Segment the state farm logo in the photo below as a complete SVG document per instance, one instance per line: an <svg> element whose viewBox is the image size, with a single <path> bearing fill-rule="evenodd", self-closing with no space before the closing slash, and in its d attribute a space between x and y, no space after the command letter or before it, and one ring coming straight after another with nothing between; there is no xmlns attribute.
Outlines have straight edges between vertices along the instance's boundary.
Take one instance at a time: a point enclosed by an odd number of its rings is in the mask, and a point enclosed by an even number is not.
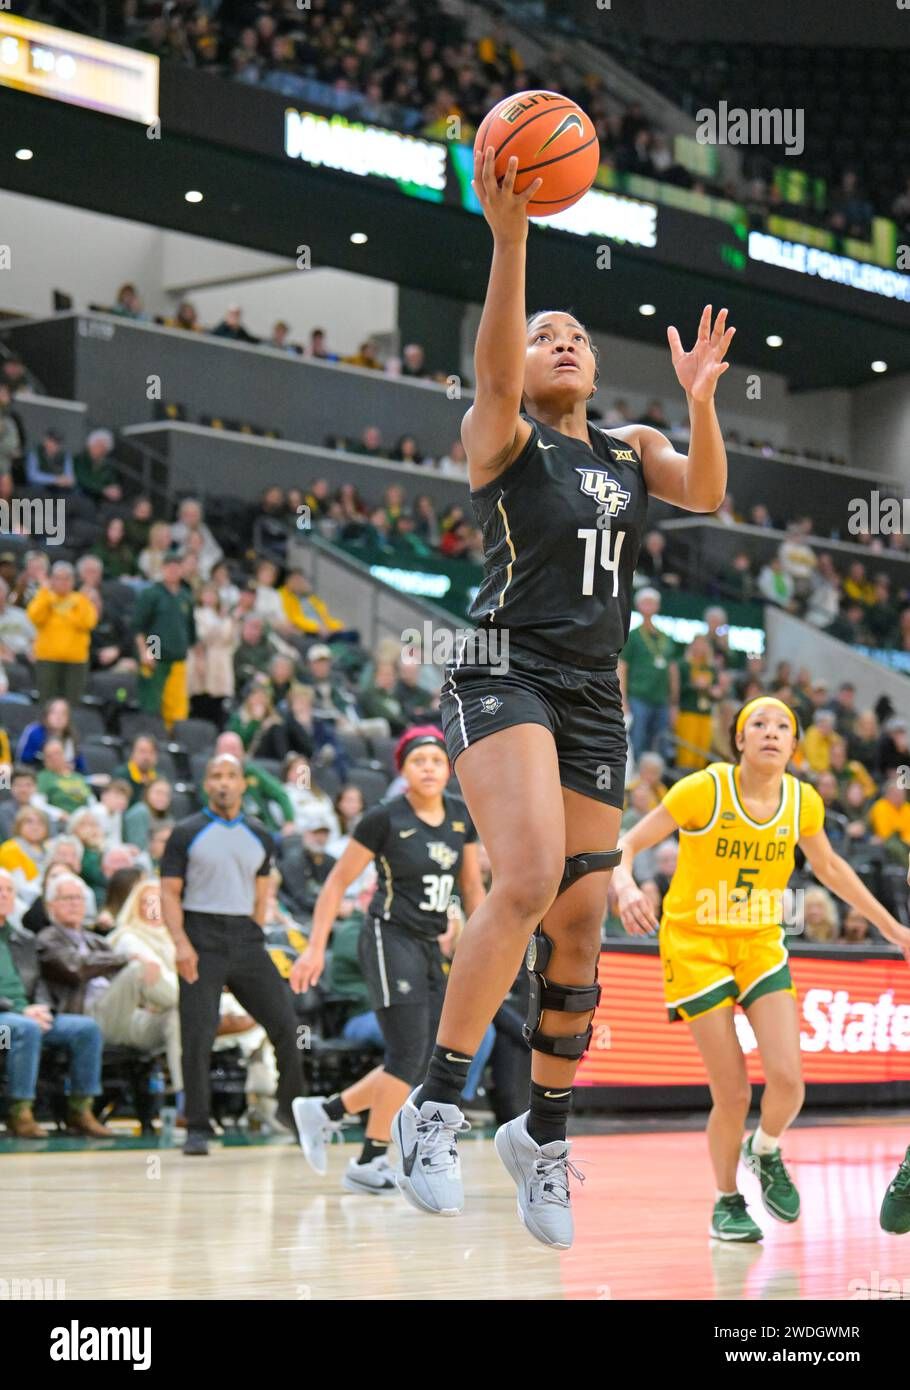
<svg viewBox="0 0 910 1390"><path fill-rule="evenodd" d="M910 1004L895 1005L893 990L881 994L875 1003L860 999L853 1001L846 990L816 989L807 990L803 1003L803 1020L813 1031L809 1034L801 1032L801 1049L807 1052L819 1052L826 1049L835 1052L910 1052Z"/></svg>
<svg viewBox="0 0 910 1390"><path fill-rule="evenodd" d="M802 1015L801 1048L802 1052L867 1053L910 1052L910 1004L895 1004L893 990L880 994L875 1002L861 998L853 999L848 991L812 988L806 991L802 1001ZM756 1050L757 1042L747 1016L738 1013L734 1021L741 1048L747 1055Z"/></svg>

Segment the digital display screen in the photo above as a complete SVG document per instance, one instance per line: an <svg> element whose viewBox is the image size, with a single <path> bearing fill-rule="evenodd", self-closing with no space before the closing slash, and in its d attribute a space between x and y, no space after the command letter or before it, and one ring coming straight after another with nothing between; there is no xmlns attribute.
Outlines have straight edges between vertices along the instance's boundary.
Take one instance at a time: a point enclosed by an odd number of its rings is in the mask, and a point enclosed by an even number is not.
<svg viewBox="0 0 910 1390"><path fill-rule="evenodd" d="M0 12L0 85L150 125L158 116L159 78L159 59L131 49ZM28 137L24 127L20 136Z"/></svg>
<svg viewBox="0 0 910 1390"><path fill-rule="evenodd" d="M902 959L859 958L855 960L790 955L790 966L800 1009L803 1074L807 1083L880 1083L910 1080L910 970ZM601 952L599 973L603 994L595 1016L591 1047L579 1066L577 1086L685 1086L706 1084L705 1068L685 1022L669 1023L663 995L663 969L657 953ZM737 1007L735 1022L751 1082L763 1081L756 1041L746 1015Z"/></svg>

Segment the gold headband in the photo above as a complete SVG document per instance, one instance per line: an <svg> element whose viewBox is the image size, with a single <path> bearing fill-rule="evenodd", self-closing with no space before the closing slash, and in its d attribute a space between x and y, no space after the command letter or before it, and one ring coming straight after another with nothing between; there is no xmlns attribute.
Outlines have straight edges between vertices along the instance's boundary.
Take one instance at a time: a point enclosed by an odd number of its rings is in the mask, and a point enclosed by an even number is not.
<svg viewBox="0 0 910 1390"><path fill-rule="evenodd" d="M794 713L790 707L775 697L762 695L751 700L743 707L736 721L736 734L740 733L749 715L760 705L766 704L774 706L784 711L791 721L794 735L798 735L798 725Z"/></svg>

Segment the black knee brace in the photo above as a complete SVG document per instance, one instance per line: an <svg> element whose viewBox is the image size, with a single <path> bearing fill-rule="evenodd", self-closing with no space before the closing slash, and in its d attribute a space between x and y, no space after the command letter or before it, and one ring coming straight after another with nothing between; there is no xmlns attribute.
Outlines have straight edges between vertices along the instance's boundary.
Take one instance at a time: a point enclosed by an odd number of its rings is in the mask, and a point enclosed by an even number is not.
<svg viewBox="0 0 910 1390"><path fill-rule="evenodd" d="M523 1028L524 1038L533 1049L570 1060L580 1060L589 1046L593 1029L593 1023L583 1033L556 1037L544 1034L539 1030L542 1016L545 1009L575 1013L594 1012L601 998L601 987L597 981L588 986L567 986L548 981L545 973L553 948L552 942L539 925L529 943L526 962L530 975L530 990L528 1016ZM621 850L591 852L568 857L557 896L586 874L613 868L621 861Z"/></svg>

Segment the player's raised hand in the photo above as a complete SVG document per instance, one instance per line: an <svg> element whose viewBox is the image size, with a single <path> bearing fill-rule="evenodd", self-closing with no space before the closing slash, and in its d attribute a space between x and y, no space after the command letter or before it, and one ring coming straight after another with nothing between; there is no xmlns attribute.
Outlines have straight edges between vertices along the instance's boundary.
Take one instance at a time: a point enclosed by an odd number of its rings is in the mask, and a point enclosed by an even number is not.
<svg viewBox="0 0 910 1390"><path fill-rule="evenodd" d="M627 933L633 935L652 935L657 929L659 925L650 901L636 883L633 881L617 889L617 909L623 926Z"/></svg>
<svg viewBox="0 0 910 1390"><path fill-rule="evenodd" d="M501 182L497 180L494 170L495 149L491 144L482 155L478 150L475 154L473 188L496 240L505 243L522 242L527 237L528 225L527 206L544 181L538 177L520 193L513 191L519 161L515 156L509 159L507 170Z"/></svg>
<svg viewBox="0 0 910 1390"><path fill-rule="evenodd" d="M730 364L723 361L736 330L726 327L728 309L720 309L712 329L712 305L705 305L701 318L696 341L691 351L684 350L677 329L671 325L667 330L673 365L679 382L689 397L696 401L705 402L713 398L719 377L728 369Z"/></svg>
<svg viewBox="0 0 910 1390"><path fill-rule="evenodd" d="M303 953L297 958L292 967L289 979L292 990L296 993L305 993L309 988L317 983L323 972L325 964L325 950L310 944Z"/></svg>

